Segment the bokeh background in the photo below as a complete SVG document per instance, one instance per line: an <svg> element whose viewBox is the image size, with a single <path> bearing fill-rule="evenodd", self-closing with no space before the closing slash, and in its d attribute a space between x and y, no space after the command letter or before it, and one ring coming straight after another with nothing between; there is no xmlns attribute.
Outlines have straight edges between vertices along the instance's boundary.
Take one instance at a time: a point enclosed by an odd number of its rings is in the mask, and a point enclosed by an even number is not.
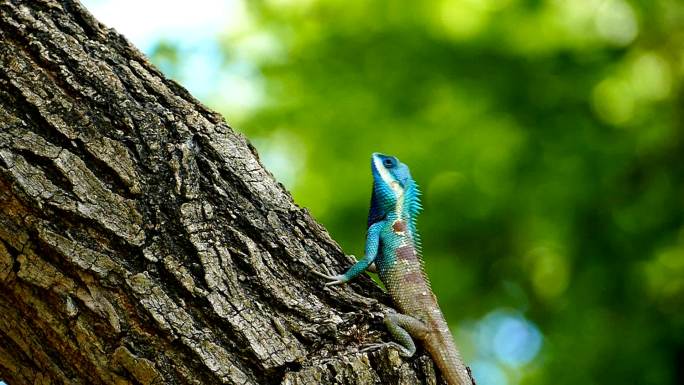
<svg viewBox="0 0 684 385"><path fill-rule="evenodd" d="M347 253L362 253L371 183L368 158L374 150L396 155L408 165L424 192L424 212L419 221L428 273L455 335L480 385L553 384L684 384L684 125L682 80L684 76L684 3L678 0L432 0L428 1L206 0L181 1L87 0L85 4L99 19L128 37L168 76L177 80L208 106L223 113L232 126L252 140L266 166L329 231Z"/></svg>

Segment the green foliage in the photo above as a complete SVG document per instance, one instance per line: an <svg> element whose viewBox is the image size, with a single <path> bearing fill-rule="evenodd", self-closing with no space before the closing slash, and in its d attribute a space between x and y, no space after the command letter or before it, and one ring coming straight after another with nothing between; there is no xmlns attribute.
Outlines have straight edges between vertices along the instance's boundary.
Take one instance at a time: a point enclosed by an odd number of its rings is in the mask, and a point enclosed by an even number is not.
<svg viewBox="0 0 684 385"><path fill-rule="evenodd" d="M681 384L684 347L684 140L682 79L684 75L684 6L676 0L452 0L415 2L281 1L250 3L250 25L243 34L227 36L221 41L226 63L248 62L254 69L250 79L261 87L262 101L248 111L235 111L218 100L207 100L255 143L267 165L293 193L297 203L310 209L348 253L362 253L371 181L369 157L373 150L393 154L409 165L424 194L424 212L419 219L427 268L440 302L457 335L466 339L466 357L472 360L482 355L472 325L495 309L513 309L536 324L544 338L539 356L521 368L501 367L511 384Z"/></svg>

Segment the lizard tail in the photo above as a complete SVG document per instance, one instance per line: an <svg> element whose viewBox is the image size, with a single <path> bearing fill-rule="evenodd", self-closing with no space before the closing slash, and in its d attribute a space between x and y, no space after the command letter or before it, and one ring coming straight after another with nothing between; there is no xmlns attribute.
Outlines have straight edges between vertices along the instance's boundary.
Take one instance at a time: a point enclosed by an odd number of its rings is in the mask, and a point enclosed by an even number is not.
<svg viewBox="0 0 684 385"><path fill-rule="evenodd" d="M425 346L433 358L443 377L446 381L448 385L475 385L475 382L470 373L470 370L466 367L460 354L453 341L452 336L447 327L445 332L436 333L427 336Z"/></svg>

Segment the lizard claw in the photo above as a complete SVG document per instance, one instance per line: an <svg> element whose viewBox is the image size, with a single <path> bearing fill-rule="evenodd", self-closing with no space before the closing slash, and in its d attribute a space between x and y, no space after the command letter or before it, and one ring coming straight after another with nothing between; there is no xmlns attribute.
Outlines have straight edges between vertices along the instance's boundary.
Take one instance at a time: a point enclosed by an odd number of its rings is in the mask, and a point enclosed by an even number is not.
<svg viewBox="0 0 684 385"><path fill-rule="evenodd" d="M331 281L326 283L325 285L328 286L338 285L343 284L347 282L346 278L342 275L338 275L333 277L330 279L335 279Z"/></svg>
<svg viewBox="0 0 684 385"><path fill-rule="evenodd" d="M410 357L414 354L399 343L393 342L385 342L381 343L376 343L368 345L359 351L363 353L367 352L371 350L377 350L385 348L389 348L396 349L402 357Z"/></svg>
<svg viewBox="0 0 684 385"><path fill-rule="evenodd" d="M343 275L330 275L326 268L322 267L326 270L326 273L323 273L316 270L311 270L314 274L324 278L329 281L324 285L329 286L343 284L347 282L347 278Z"/></svg>
<svg viewBox="0 0 684 385"><path fill-rule="evenodd" d="M401 353L399 354L403 353L403 348L400 344L393 342L384 342L380 343L376 343L370 344L359 350L360 353L364 353L368 352L372 350L379 350L385 348L392 348L396 349Z"/></svg>

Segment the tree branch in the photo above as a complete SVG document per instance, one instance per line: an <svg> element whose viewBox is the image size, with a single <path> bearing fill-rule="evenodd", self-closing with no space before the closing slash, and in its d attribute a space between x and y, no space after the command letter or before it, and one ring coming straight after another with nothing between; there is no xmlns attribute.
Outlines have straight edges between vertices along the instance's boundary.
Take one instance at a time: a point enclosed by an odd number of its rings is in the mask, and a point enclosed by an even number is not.
<svg viewBox="0 0 684 385"><path fill-rule="evenodd" d="M305 210L296 206L287 192L261 165L254 149L217 114L204 107L176 83L165 78L120 35L98 23L77 1L0 1L0 378L12 385L47 383L123 384L307 384L436 383L432 362L424 355L404 363L393 350L360 355L358 348L383 336L379 313L387 299L368 277L343 288L326 288L309 270L322 264L341 270L352 262Z"/></svg>

